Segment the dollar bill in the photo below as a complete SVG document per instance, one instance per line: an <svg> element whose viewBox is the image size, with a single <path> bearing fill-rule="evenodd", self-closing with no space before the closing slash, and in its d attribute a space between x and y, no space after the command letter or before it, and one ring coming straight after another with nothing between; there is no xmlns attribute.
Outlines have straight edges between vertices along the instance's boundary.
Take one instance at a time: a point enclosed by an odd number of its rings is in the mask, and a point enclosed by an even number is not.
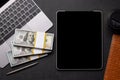
<svg viewBox="0 0 120 80"><path fill-rule="evenodd" d="M36 48L45 49L52 50L53 46L54 34L50 33L40 32L27 31L27 30L16 29L15 32L13 43L14 45L19 46L29 47Z"/></svg>
<svg viewBox="0 0 120 80"><path fill-rule="evenodd" d="M29 56L17 58L14 58L12 54L12 51L9 51L7 54L8 59L11 67L13 67L24 63L32 61L37 59L42 58L48 55L48 54L39 55L33 56Z"/></svg>
<svg viewBox="0 0 120 80"><path fill-rule="evenodd" d="M12 45L12 48L11 46L13 57L20 57L33 55L42 54L50 53L52 51L43 50L30 48L17 46Z"/></svg>

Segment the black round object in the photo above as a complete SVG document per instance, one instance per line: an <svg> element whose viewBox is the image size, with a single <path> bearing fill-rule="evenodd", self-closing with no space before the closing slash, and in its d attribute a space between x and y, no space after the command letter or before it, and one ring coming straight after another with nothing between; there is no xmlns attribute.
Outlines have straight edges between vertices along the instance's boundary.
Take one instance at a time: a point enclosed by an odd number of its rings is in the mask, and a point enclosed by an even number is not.
<svg viewBox="0 0 120 80"><path fill-rule="evenodd" d="M120 9L116 9L118 10L115 10L111 13L109 21L109 26L113 32L114 33L120 34Z"/></svg>

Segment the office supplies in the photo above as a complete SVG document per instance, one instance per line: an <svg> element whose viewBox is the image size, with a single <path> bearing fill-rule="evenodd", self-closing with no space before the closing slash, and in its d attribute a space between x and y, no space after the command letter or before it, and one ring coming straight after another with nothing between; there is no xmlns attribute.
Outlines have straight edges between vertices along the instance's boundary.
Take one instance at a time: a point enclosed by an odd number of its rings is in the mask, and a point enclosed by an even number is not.
<svg viewBox="0 0 120 80"><path fill-rule="evenodd" d="M11 41L13 37L11 36L14 34L14 30L17 28L21 28L23 29L30 30L32 29L34 31L41 31L45 32L46 31L51 27L52 27L53 24L52 23L44 13L33 0L2 0L2 2L0 4L1 5L0 12L0 52L1 50L0 57L0 67L3 68L7 63L8 65L7 57L6 59L6 54L4 53L8 53L6 52L10 51L10 47Z"/></svg>
<svg viewBox="0 0 120 80"><path fill-rule="evenodd" d="M26 66L20 68L9 72L6 74L9 75L15 73L28 68L34 66L38 64L38 62L37 62L30 64Z"/></svg>
<svg viewBox="0 0 120 80"><path fill-rule="evenodd" d="M102 38L103 40L102 33L102 12L100 11L58 11L57 14L57 40L56 44L57 48L57 61L56 66L58 70L101 70L102 68L102 45Z"/></svg>

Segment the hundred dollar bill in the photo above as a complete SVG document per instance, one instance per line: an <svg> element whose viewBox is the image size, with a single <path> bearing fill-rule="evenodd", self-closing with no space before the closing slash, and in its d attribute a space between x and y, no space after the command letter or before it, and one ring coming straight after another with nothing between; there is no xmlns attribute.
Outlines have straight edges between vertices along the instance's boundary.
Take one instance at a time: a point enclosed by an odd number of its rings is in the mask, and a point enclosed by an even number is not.
<svg viewBox="0 0 120 80"><path fill-rule="evenodd" d="M17 58L14 58L12 54L12 51L9 51L7 54L8 59L11 67L13 67L21 64L35 60L46 56L49 54L38 55L34 56L29 56Z"/></svg>
<svg viewBox="0 0 120 80"><path fill-rule="evenodd" d="M36 32L24 30L16 29L15 32L13 43L14 45L18 46L22 46L36 48L45 49L52 50L53 46L54 34L50 33L40 32Z"/></svg>
<svg viewBox="0 0 120 80"><path fill-rule="evenodd" d="M11 49L12 47L12 51L13 57L20 57L33 55L42 54L50 53L52 51L43 50L30 48L25 47L21 47L12 45Z"/></svg>

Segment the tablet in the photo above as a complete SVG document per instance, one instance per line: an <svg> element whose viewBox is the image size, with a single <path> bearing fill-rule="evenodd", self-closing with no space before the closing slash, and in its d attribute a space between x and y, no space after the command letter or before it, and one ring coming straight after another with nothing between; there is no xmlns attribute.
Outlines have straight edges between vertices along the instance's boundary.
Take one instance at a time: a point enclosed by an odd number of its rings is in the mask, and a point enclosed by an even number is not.
<svg viewBox="0 0 120 80"><path fill-rule="evenodd" d="M101 70L102 68L102 52L103 54L102 48L103 44L102 38L103 40L102 31L102 12L100 11L58 11L57 14L57 31L56 29L57 37L56 45L57 47L57 51L56 66L58 70Z"/></svg>

